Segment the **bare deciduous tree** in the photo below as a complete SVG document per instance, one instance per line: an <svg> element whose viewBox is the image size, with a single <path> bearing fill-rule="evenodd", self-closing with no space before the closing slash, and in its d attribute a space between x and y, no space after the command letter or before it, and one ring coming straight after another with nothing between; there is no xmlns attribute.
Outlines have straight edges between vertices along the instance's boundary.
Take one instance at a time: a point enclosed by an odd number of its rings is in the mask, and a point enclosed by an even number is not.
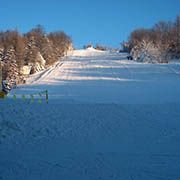
<svg viewBox="0 0 180 180"><path fill-rule="evenodd" d="M148 56L161 63L167 62L172 58L180 58L180 18L178 15L175 22L167 22L161 21L154 25L154 27L150 29L137 29L131 33L129 40L129 48L131 52L131 53L135 58L136 59L144 59Z"/></svg>

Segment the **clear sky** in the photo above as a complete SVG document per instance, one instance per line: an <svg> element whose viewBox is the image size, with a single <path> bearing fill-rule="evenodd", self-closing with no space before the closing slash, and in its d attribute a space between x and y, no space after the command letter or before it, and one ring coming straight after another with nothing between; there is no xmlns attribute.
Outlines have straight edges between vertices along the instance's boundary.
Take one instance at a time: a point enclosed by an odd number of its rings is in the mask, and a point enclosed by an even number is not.
<svg viewBox="0 0 180 180"><path fill-rule="evenodd" d="M141 27L147 28L152 26L152 25L160 20L171 20L175 19L176 15L180 13L180 0L0 0L0 30L15 29L15 28L24 33L39 24L43 25L47 32L59 30L63 30L72 37L75 47L79 48L88 43L96 44L97 43L104 44L109 46L118 47L121 41L126 40L131 31L136 28Z"/></svg>

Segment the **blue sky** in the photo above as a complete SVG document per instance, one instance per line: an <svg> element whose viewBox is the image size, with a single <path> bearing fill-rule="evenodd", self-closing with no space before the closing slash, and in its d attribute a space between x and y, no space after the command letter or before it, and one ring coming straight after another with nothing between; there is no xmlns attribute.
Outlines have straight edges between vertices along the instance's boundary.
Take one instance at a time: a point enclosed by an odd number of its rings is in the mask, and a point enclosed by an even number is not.
<svg viewBox="0 0 180 180"><path fill-rule="evenodd" d="M171 20L175 19L176 15L180 13L180 0L0 0L0 30L12 29L16 28L23 33L40 24L44 26L47 32L59 30L63 30L72 37L75 47L79 48L88 43L96 44L97 43L104 44L109 46L118 47L121 41L126 40L133 29L140 27L148 28L160 20Z"/></svg>

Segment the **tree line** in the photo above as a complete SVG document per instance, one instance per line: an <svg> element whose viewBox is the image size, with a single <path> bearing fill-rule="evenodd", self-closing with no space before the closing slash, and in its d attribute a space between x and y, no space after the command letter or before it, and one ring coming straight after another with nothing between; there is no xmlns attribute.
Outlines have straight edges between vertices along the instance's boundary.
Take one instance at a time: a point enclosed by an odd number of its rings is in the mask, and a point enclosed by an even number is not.
<svg viewBox="0 0 180 180"><path fill-rule="evenodd" d="M137 29L133 31L130 35L128 42L124 43L123 42L123 47L126 51L130 52L133 57L135 60L144 61L155 61L161 63L166 63L170 61L172 59L179 59L180 57L180 16L177 16L175 20L176 21L171 21L167 22L165 21L161 21L155 24L152 28L148 29Z"/></svg>
<svg viewBox="0 0 180 180"><path fill-rule="evenodd" d="M45 67L49 66L58 61L60 57L64 56L72 45L72 41L70 37L65 33L63 31L51 32L47 34L42 26L39 25L34 28L25 34L21 34L18 30L9 30L0 32L0 61L2 68L2 76L3 80L14 80L21 84L24 78L22 71L22 67L30 65L31 69L30 75L34 73L36 64L41 60L39 57L43 58L45 62Z"/></svg>

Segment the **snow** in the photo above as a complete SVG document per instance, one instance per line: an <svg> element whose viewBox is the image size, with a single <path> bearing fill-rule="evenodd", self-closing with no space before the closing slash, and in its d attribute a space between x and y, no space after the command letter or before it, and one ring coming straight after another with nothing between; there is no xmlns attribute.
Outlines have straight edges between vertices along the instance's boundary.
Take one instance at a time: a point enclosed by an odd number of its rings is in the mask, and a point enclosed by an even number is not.
<svg viewBox="0 0 180 180"><path fill-rule="evenodd" d="M22 67L21 72L23 75L29 75L31 71L32 66L26 65Z"/></svg>
<svg viewBox="0 0 180 180"><path fill-rule="evenodd" d="M150 64L140 63L133 61L126 60L126 54L122 54L99 51L90 48L86 50L78 50L74 52L75 56L70 56L58 62L52 67L44 71L31 76L27 81L28 85L23 86L19 89L12 92L12 94L31 94L48 89L50 99L57 99L82 103L106 103L129 104L178 103L179 103L177 95L180 90L180 86L178 82L180 81L180 64L175 63L167 64Z"/></svg>
<svg viewBox="0 0 180 180"><path fill-rule="evenodd" d="M104 53L104 55L109 53L106 51L97 50L92 47L90 47L86 49L77 50L73 51L71 55L73 56L82 57L95 56L99 56L97 55L102 56Z"/></svg>
<svg viewBox="0 0 180 180"><path fill-rule="evenodd" d="M179 95L180 89L180 64L176 63L166 64L144 64L126 60L126 54L97 51L93 49L87 50L75 50L73 54L58 62L49 68L32 76L27 80L28 84L20 86L18 89L13 90L7 99L0 102L0 179L14 180L15 179L22 180L40 179L44 180L55 179L72 180L70 179L87 180L105 179L116 180L123 179L132 180L147 179L145 180L167 179L180 180L180 120L180 113L179 109L180 101ZM22 95L28 95L48 89L49 95L49 104L45 104L45 98L40 104L38 101L38 95L33 103L28 98L22 101ZM10 98L17 93L17 99Z"/></svg>

